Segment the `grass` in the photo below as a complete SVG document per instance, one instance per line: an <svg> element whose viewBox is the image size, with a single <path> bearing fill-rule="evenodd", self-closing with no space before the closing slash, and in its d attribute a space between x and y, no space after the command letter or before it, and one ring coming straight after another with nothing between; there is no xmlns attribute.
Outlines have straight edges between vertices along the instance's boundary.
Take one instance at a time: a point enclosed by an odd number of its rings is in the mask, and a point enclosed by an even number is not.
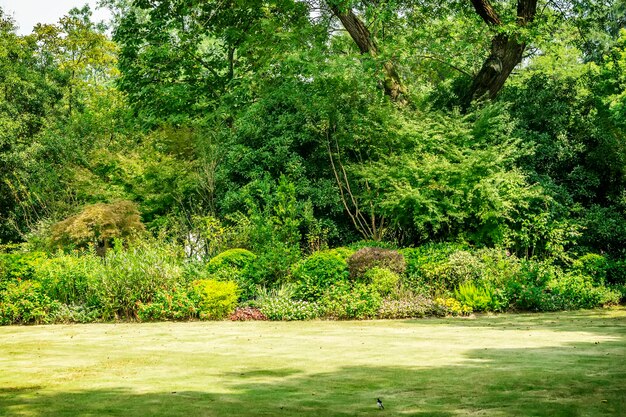
<svg viewBox="0 0 626 417"><path fill-rule="evenodd" d="M432 319L405 321L325 322L218 322L63 325L0 328L0 416L375 416L624 416L626 412L626 308L562 313L487 316L471 319ZM379 411L375 405L378 396L385 402L385 411Z"/></svg>

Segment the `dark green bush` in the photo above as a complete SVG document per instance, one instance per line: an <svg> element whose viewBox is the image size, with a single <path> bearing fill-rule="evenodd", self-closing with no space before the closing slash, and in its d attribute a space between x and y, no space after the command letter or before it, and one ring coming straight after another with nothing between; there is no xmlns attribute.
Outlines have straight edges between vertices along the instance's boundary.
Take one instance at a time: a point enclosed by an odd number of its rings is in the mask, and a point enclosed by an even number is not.
<svg viewBox="0 0 626 417"><path fill-rule="evenodd" d="M400 275L404 274L406 267L406 263L402 254L395 250L376 247L365 247L355 252L347 261L350 277L353 280L361 279L367 271L375 267L386 268Z"/></svg>
<svg viewBox="0 0 626 417"><path fill-rule="evenodd" d="M626 285L626 260L610 260L607 270L607 281L609 284L620 285Z"/></svg>
<svg viewBox="0 0 626 417"><path fill-rule="evenodd" d="M313 301L319 299L331 285L345 281L348 275L347 263L338 255L332 252L328 252L324 251L315 253L295 265L292 271L292 277L296 282L296 295L301 299L309 301Z"/></svg>
<svg viewBox="0 0 626 417"><path fill-rule="evenodd" d="M523 261L521 265L520 273L513 279L508 282L506 289L507 297L510 302L510 306L516 309L526 311L554 311L559 309L561 303L558 296L546 291L549 282L555 280L558 269L548 264L532 261Z"/></svg>
<svg viewBox="0 0 626 417"><path fill-rule="evenodd" d="M455 253L466 249L466 246L454 243L439 243L437 244L427 244L419 247L402 249L400 253L405 257L407 266L405 282L407 286L415 290L423 288L429 293L433 295L440 294L447 294L452 292L458 283L455 278L452 282L448 282L451 268L449 260L450 256Z"/></svg>
<svg viewBox="0 0 626 417"><path fill-rule="evenodd" d="M610 269L610 262L605 256L591 253L582 256L575 260L572 265L572 270L580 274L588 276L592 278L594 283L600 285L605 284L608 270Z"/></svg>

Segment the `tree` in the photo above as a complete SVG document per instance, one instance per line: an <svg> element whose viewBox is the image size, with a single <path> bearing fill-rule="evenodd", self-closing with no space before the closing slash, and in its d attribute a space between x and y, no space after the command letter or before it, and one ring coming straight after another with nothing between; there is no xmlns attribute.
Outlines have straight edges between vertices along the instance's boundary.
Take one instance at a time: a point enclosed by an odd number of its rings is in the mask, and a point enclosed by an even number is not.
<svg viewBox="0 0 626 417"><path fill-rule="evenodd" d="M522 61L523 53L526 48L527 43L520 30L525 28L534 21L537 10L537 0L517 0L517 8L512 30L504 27L505 21L488 0L471 0L476 12L487 25L493 29L496 33L492 39L489 55L474 78L463 103L466 108L472 100L479 99L485 96L492 99L496 96L515 67Z"/></svg>

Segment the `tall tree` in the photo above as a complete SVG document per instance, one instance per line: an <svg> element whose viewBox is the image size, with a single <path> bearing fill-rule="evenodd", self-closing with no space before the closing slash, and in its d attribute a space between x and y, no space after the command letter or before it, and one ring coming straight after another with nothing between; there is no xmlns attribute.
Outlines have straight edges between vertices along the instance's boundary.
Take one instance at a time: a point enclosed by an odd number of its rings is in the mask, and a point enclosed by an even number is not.
<svg viewBox="0 0 626 417"><path fill-rule="evenodd" d="M379 48L373 35L365 24L348 4L341 4L341 2L336 0L328 0L328 5L334 14L341 22L343 26L357 45L362 54L368 54L375 58L379 55ZM402 82L394 64L392 60L386 60L383 65L383 69L385 74L385 78L383 86L386 94L394 101L398 100L402 94L406 93L406 88Z"/></svg>
<svg viewBox="0 0 626 417"><path fill-rule="evenodd" d="M472 100L484 97L494 98L502 88L505 82L515 67L522 61L523 53L526 48L526 42L518 29L523 28L533 22L537 9L537 0L517 0L516 17L514 23L514 30L506 29L504 20L488 0L471 0L473 7L482 20L494 30L495 34L491 42L491 47L489 55L474 78L468 92L465 97L463 105L467 106Z"/></svg>

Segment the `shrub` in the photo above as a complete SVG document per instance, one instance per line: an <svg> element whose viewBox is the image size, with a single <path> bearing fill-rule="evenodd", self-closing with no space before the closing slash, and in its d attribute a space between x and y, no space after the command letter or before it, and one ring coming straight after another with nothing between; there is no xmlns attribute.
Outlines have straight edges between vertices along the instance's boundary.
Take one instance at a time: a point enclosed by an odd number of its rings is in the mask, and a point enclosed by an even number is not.
<svg viewBox="0 0 626 417"><path fill-rule="evenodd" d="M0 296L0 324L4 325L11 324L39 324L51 322L54 312L60 308L60 303L49 298L41 289L41 284L33 281L23 281L19 279L17 282L9 282L6 286L5 290Z"/></svg>
<svg viewBox="0 0 626 417"><path fill-rule="evenodd" d="M35 273L35 279L42 284L42 290L50 297L68 305L86 305L93 306L97 304L97 299L93 292L94 282L101 277L103 267L101 259L90 253L61 254L45 260L37 265Z"/></svg>
<svg viewBox="0 0 626 417"><path fill-rule="evenodd" d="M559 309L593 308L606 305L618 304L620 299L620 294L616 291L610 289L603 286L594 286L594 278L576 273L570 273L558 276L548 284L548 289L558 300L556 306Z"/></svg>
<svg viewBox="0 0 626 417"><path fill-rule="evenodd" d="M135 204L130 201L119 201L111 204L98 203L84 207L81 212L62 221L52 226L52 242L56 245L86 247L91 244L98 248L99 254L104 254L116 238L126 239L134 237L146 230L140 219L140 214Z"/></svg>
<svg viewBox="0 0 626 417"><path fill-rule="evenodd" d="M188 292L181 288L174 287L170 290L164 289L157 290L151 302L145 303L139 301L137 314L139 319L143 321L170 320L188 320L198 316L198 308L194 299Z"/></svg>
<svg viewBox="0 0 626 417"><path fill-rule="evenodd" d="M284 283L289 275L292 265L299 261L301 257L301 252L299 246L295 245L291 245L283 242L275 242L266 246L256 259L247 268L243 270L242 279L250 281L252 287L259 286L274 286Z"/></svg>
<svg viewBox="0 0 626 417"><path fill-rule="evenodd" d="M468 283L459 284L459 286L455 291L455 298L464 306L469 308L473 311L491 311L498 310L492 291L489 287L478 287L469 281Z"/></svg>
<svg viewBox="0 0 626 417"><path fill-rule="evenodd" d="M137 318L138 303L148 303L152 301L158 290L174 288L181 280L183 273L179 251L173 247L155 242L147 242L128 249L116 248L108 252L104 259L102 274L99 278L94 280L94 292L98 307L101 309L104 319L117 318Z"/></svg>
<svg viewBox="0 0 626 417"><path fill-rule="evenodd" d="M439 243L437 244L429 244L414 248L405 248L400 251L406 259L407 269L406 268L407 275L405 282L411 289L424 288L429 293L433 295L438 294L449 294L457 285L456 279L449 282L450 272L451 266L449 260L450 256L456 252L466 249L463 245L452 243Z"/></svg>
<svg viewBox="0 0 626 417"><path fill-rule="evenodd" d="M80 304L69 304L71 305L61 304L58 309L51 313L50 322L59 323L89 323L97 321L100 317L100 311L93 307Z"/></svg>
<svg viewBox="0 0 626 417"><path fill-rule="evenodd" d="M406 271L406 263L402 254L395 250L379 248L380 247L364 247L353 254L347 261L351 279L356 280L363 277L367 271L375 267L386 268L401 276Z"/></svg>
<svg viewBox="0 0 626 417"><path fill-rule="evenodd" d="M337 319L364 319L376 317L382 301L380 295L372 288L362 283L357 283L353 285L346 283L340 283L330 287L320 302L325 316Z"/></svg>
<svg viewBox="0 0 626 417"><path fill-rule="evenodd" d="M611 284L620 285L626 285L626 260L613 260L609 262L607 270L607 282Z"/></svg>
<svg viewBox="0 0 626 417"><path fill-rule="evenodd" d="M601 255L589 253L576 259L572 264L572 270L578 272L579 274L586 275L592 278L595 284L603 285L606 281L607 275L611 265L608 259Z"/></svg>
<svg viewBox="0 0 626 417"><path fill-rule="evenodd" d="M292 278L297 281L296 295L303 300L312 301L319 299L330 286L345 280L348 274L347 269L347 263L339 256L331 252L317 252L296 264L292 271Z"/></svg>
<svg viewBox="0 0 626 417"><path fill-rule="evenodd" d="M506 288L506 296L510 301L510 305L520 310L529 311L554 311L559 309L561 304L559 298L555 295L546 291L547 286L549 282L555 279L557 272L557 268L545 263L530 261L523 261L518 275L507 283Z"/></svg>
<svg viewBox="0 0 626 417"><path fill-rule="evenodd" d="M230 315L229 319L232 321L261 321L269 319L262 313L260 309L253 307L240 307L235 309L234 313Z"/></svg>
<svg viewBox="0 0 626 417"><path fill-rule="evenodd" d="M345 247L336 247L338 248L329 249L322 252L338 256L340 258L346 261L355 253L355 250L351 248Z"/></svg>
<svg viewBox="0 0 626 417"><path fill-rule="evenodd" d="M392 271L386 268L375 267L365 272L364 278L367 283L382 296L390 295L398 287L400 280L400 276Z"/></svg>
<svg viewBox="0 0 626 417"><path fill-rule="evenodd" d="M205 280L199 280L193 283L193 289L198 301L198 312L201 319L219 320L223 319L232 313L236 308L238 297L238 288L236 283L232 281L219 281L209 279Z"/></svg>
<svg viewBox="0 0 626 417"><path fill-rule="evenodd" d="M207 272L214 273L224 268L233 268L241 270L249 266L257 257L255 254L245 249L229 249L212 258L207 265Z"/></svg>
<svg viewBox="0 0 626 417"><path fill-rule="evenodd" d="M284 297L269 297L261 299L260 303L260 310L269 320L278 321L307 320L313 319L319 316L319 305L315 302L311 302L299 300L294 300Z"/></svg>
<svg viewBox="0 0 626 417"><path fill-rule="evenodd" d="M44 252L15 252L13 253L0 253L0 283L5 282L15 281L18 279L25 280L32 279L35 274L37 266L47 258ZM1 283L0 288L2 288Z"/></svg>
<svg viewBox="0 0 626 417"><path fill-rule="evenodd" d="M441 310L436 308L432 300L422 296L412 296L414 297L399 299L401 300L383 299L379 308L377 316L383 319L395 319L420 318L428 316L441 314Z"/></svg>
<svg viewBox="0 0 626 417"><path fill-rule="evenodd" d="M254 275L256 270L254 266L257 256L251 252L245 249L230 249L219 254L210 260L206 267L206 271L195 271L196 279L212 279L220 281L233 281L237 283L239 290L239 296L241 300L248 300L252 298L256 295L256 290L257 280Z"/></svg>

